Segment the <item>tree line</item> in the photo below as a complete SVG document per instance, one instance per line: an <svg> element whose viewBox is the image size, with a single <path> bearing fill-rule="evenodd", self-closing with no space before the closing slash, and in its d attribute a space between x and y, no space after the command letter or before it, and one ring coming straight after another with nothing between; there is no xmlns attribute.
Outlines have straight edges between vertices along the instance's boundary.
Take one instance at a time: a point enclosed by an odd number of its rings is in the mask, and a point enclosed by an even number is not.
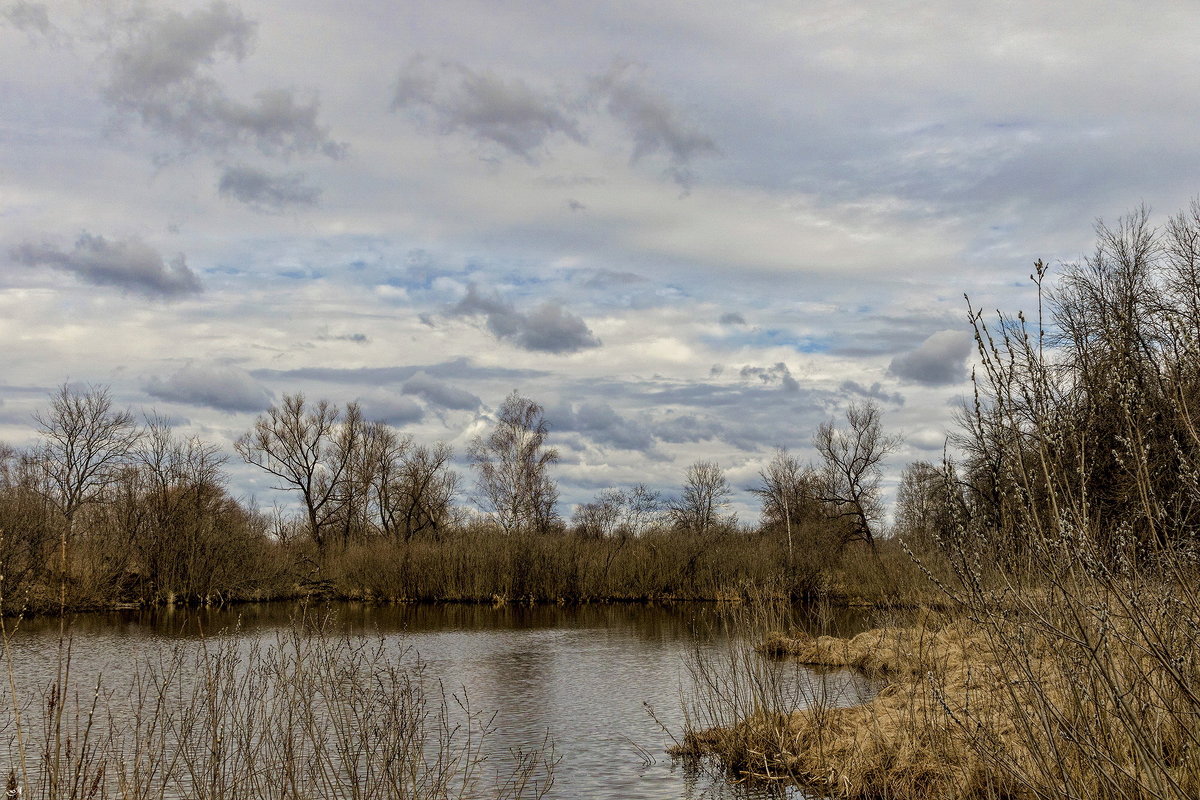
<svg viewBox="0 0 1200 800"><path fill-rule="evenodd" d="M492 429L470 441L466 454L475 480L469 487L454 467L454 452L446 442L422 443L386 424L367 420L356 402L344 406L287 393L234 442L236 455L271 478L272 486L295 498L296 513L240 500L230 493L226 455L214 444L176 432L167 420L151 411L143 420L115 405L108 388L62 386L50 397L48 408L34 415L38 441L27 449L0 447L0 601L6 609L72 607L113 603L214 602L243 598L287 596L306 586L323 586L345 594L373 594L360 585L375 581L346 576L365 562L364 549L389 563L423 552L469 546L508 554L510 572L525 572L518 563L546 539L590 543L589 566L560 564L550 569L577 572L600 568L607 577L641 547L668 554L662 577L641 580L645 596L710 596L749 579L788 582L812 589L815 573L793 576L820 527L841 546L857 540L873 544L880 517L879 464L897 441L881 433L878 407L852 403L845 427L823 424L814 439L824 465L803 467L782 449L761 473L761 484L751 489L763 502L760 527L743 526L729 508L733 490L718 464L701 460L687 467L679 493L668 497L644 484L608 489L561 517L553 468L558 460L542 406L514 391L499 407ZM696 586L706 562L734 551L758 553L757 562ZM470 598L525 596L522 581L499 580ZM405 589L390 576L388 595L404 597ZM465 577L445 585L467 585ZM579 586L596 583L584 575Z"/></svg>

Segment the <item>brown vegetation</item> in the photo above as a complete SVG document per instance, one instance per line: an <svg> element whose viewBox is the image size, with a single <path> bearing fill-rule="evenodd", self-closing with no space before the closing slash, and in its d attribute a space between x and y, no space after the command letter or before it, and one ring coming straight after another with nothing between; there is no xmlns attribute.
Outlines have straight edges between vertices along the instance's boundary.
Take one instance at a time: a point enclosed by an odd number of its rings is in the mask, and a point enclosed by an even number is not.
<svg viewBox="0 0 1200 800"><path fill-rule="evenodd" d="M1200 429L1195 413L1200 392L1200 203L1156 231L1141 210L1112 228L1100 225L1097 252L1080 264L1067 265L1053 287L1041 262L1036 265L1040 323L1031 330L1022 314L990 325L972 308L980 359L974 400L962 414L961 460L906 470L897 521L917 565L943 594L949 616L839 639L767 635L763 650L808 663L866 670L884 682L874 699L848 708L813 697L801 707L776 691L763 664L734 658L741 675L716 680L704 664L696 668L702 690L682 752L713 755L743 774L796 781L838 796L906 798L1090 798L1180 800L1200 795L1200 606L1196 516L1200 507Z"/></svg>

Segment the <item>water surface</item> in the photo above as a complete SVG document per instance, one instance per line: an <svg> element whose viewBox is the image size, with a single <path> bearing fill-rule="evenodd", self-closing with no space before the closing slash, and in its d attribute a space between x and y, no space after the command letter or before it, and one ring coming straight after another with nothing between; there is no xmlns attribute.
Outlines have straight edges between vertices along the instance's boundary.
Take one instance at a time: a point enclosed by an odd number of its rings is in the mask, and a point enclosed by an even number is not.
<svg viewBox="0 0 1200 800"><path fill-rule="evenodd" d="M429 676L453 694L468 696L473 708L495 711L494 732L486 743L491 758L499 765L516 749L540 748L549 737L559 758L549 798L627 800L672 798L726 800L781 796L762 786L733 785L712 771L670 758L665 752L684 725L684 700L692 683L688 665L703 657L720 664L739 632L725 611L710 604L499 607L468 605L375 606L341 603L307 611L329 617L332 628L355 637L372 637L399 651L418 652ZM273 642L303 610L288 604L258 604L224 610L132 612L81 615L71 620L72 674L84 684L99 672L110 687L128 676L131 664L167 650L184 639L193 641L222 632L244 642ZM51 681L57 660L60 624L50 619L23 621L12 651L14 673L22 684ZM844 671L821 674L790 666L797 684L796 705L813 692L828 690L848 702L870 690L860 678ZM799 620L813 632L854 633L868 626L864 614L804 614Z"/></svg>

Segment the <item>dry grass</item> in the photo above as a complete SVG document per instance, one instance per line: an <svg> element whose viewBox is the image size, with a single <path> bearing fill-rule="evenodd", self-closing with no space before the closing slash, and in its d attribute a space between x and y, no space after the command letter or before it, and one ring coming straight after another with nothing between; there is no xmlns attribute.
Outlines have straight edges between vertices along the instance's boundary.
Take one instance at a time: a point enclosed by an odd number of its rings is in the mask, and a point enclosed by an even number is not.
<svg viewBox="0 0 1200 800"><path fill-rule="evenodd" d="M812 666L853 668L874 676L883 684L876 695L863 704L842 708L817 700L801 710L783 711L765 695L752 704L742 701L740 713L724 713L725 724L690 731L677 753L717 756L726 766L743 775L792 781L841 797L949 800L969 798L1182 798L1200 796L1200 769L1195 750L1200 723L1191 689L1196 661L1177 648L1171 658L1180 671L1166 670L1160 660L1162 641L1144 635L1149 617L1122 617L1121 605L1091 597L1104 627L1085 624L1069 631L1057 617L1055 636L1033 609L998 614L979 621L927 619L917 626L871 630L850 638L772 633L757 648L762 653Z"/></svg>

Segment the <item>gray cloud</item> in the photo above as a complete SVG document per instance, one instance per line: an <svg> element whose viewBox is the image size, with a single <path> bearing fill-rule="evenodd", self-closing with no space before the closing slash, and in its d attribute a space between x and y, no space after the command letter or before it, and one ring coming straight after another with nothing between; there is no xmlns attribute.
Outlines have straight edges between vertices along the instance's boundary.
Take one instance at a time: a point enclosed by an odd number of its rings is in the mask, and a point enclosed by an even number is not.
<svg viewBox="0 0 1200 800"><path fill-rule="evenodd" d="M571 281L589 289L604 289L627 286L633 284L643 284L649 282L646 277L631 272L606 269L594 269L590 268L572 270L569 275Z"/></svg>
<svg viewBox="0 0 1200 800"><path fill-rule="evenodd" d="M239 412L255 412L265 410L272 402L272 394L248 373L235 367L226 365L203 365L188 364L166 379L153 378L144 386L144 390L153 397L168 401L208 407L224 411Z"/></svg>
<svg viewBox="0 0 1200 800"><path fill-rule="evenodd" d="M608 404L603 402L586 402L577 405L569 404L547 409L546 416L552 431L574 432L582 434L592 442L624 449L646 452L654 449L654 439L649 429L643 424L624 418Z"/></svg>
<svg viewBox="0 0 1200 800"><path fill-rule="evenodd" d="M307 367L289 370L274 370L266 369L254 370L251 374L257 378L275 380L279 379L313 381L343 384L361 383L375 385L383 385L403 383L421 372L444 378L463 380L487 380L521 381L544 378L552 373L540 370L477 366L469 359L464 357L434 364L409 366L346 368L328 367Z"/></svg>
<svg viewBox="0 0 1200 800"><path fill-rule="evenodd" d="M879 401L903 406L905 400L904 396L898 392L894 393L889 393L883 390L880 382L875 382L868 387L852 380L844 380L839 387L840 391L870 399L881 400Z"/></svg>
<svg viewBox="0 0 1200 800"><path fill-rule="evenodd" d="M917 348L894 358L888 368L891 373L904 379L931 386L954 384L966 379L967 373L965 363L973 348L971 337L961 330L944 330L931 335Z"/></svg>
<svg viewBox="0 0 1200 800"><path fill-rule="evenodd" d="M267 213L278 213L289 207L315 206L321 194L321 189L304 183L306 176L302 173L294 172L275 174L244 165L227 167L220 179L218 190L221 196L235 199L255 210Z"/></svg>
<svg viewBox="0 0 1200 800"><path fill-rule="evenodd" d="M331 140L328 131L317 123L319 105L315 96L300 99L294 89L269 88L256 92L249 104L231 98L207 71L220 59L244 60L250 49L256 25L223 1L214 3L185 15L175 11L142 14L124 41L111 53L111 72L104 96L118 109L138 117L148 128L177 137L184 145L222 149L237 144L252 144L265 154L321 153L338 158L344 151L344 146Z"/></svg>
<svg viewBox="0 0 1200 800"><path fill-rule="evenodd" d="M318 341L345 341L357 344L366 344L370 342L370 337L365 334L360 332L334 335L326 331L317 336Z"/></svg>
<svg viewBox="0 0 1200 800"><path fill-rule="evenodd" d="M742 314L735 312L729 312L721 315L718 321L723 325L739 325L743 326L747 324L746 320Z"/></svg>
<svg viewBox="0 0 1200 800"><path fill-rule="evenodd" d="M54 30L50 21L46 5L42 3L34 3L20 0L0 10L0 18L19 30L29 33L48 35Z"/></svg>
<svg viewBox="0 0 1200 800"><path fill-rule="evenodd" d="M530 350L558 353L566 353L575 352L581 349L600 346L600 342L592 333L583 320L555 303L547 302L540 305L525 317L525 327L517 339L521 346Z"/></svg>
<svg viewBox="0 0 1200 800"><path fill-rule="evenodd" d="M481 293L475 284L470 284L466 296L449 311L453 316L485 316L488 330L498 338L512 341L525 350L564 354L599 346L600 342L592 333L582 318L569 312L557 303L547 301L528 313L517 311L515 307L495 294L487 295Z"/></svg>
<svg viewBox="0 0 1200 800"><path fill-rule="evenodd" d="M551 135L560 133L576 141L584 140L577 124L561 102L532 88L521 79L506 79L488 72L477 72L462 64L454 62L433 63L421 55L410 60L400 72L392 102L392 109L413 109L426 112L441 133L465 132L478 140L492 143L513 154L532 161Z"/></svg>
<svg viewBox="0 0 1200 800"><path fill-rule="evenodd" d="M434 406L454 410L476 410L482 405L480 398L465 390L459 389L422 371L417 373L404 384L402 390L403 394L417 396Z"/></svg>
<svg viewBox="0 0 1200 800"><path fill-rule="evenodd" d="M743 379L750 379L757 378L762 384L772 384L778 382L786 392L799 392L799 383L794 379L785 363L779 362L769 367L744 366L739 373Z"/></svg>
<svg viewBox="0 0 1200 800"><path fill-rule="evenodd" d="M109 285L148 296L168 299L201 292L202 288L197 276L187 265L183 254L168 261L157 251L136 237L113 241L84 232L69 252L48 243L37 244L28 242L13 247L10 254L17 262L30 266L45 266L71 273L88 283L96 285Z"/></svg>
<svg viewBox="0 0 1200 800"><path fill-rule="evenodd" d="M424 409L415 401L408 397L399 397L378 393L374 393L357 399L362 409L365 418L372 421L384 422L390 425L400 426L421 421L424 415Z"/></svg>
<svg viewBox="0 0 1200 800"><path fill-rule="evenodd" d="M725 433L725 427L718 421L710 417L702 417L692 414L676 414L655 423L654 428L655 436L664 442L673 443L693 443L721 438Z"/></svg>
<svg viewBox="0 0 1200 800"><path fill-rule="evenodd" d="M646 87L642 81L642 69L632 64L618 64L607 73L594 80L594 89L606 102L607 111L624 124L633 141L632 161L636 163L643 158L660 152L667 155L669 163L668 172L677 182L686 187L691 181L690 163L696 156L717 152L714 141L682 118L679 112L666 97Z"/></svg>
<svg viewBox="0 0 1200 800"><path fill-rule="evenodd" d="M944 451L947 441L946 431L929 428L922 428L905 435L905 442L921 450L928 451Z"/></svg>

